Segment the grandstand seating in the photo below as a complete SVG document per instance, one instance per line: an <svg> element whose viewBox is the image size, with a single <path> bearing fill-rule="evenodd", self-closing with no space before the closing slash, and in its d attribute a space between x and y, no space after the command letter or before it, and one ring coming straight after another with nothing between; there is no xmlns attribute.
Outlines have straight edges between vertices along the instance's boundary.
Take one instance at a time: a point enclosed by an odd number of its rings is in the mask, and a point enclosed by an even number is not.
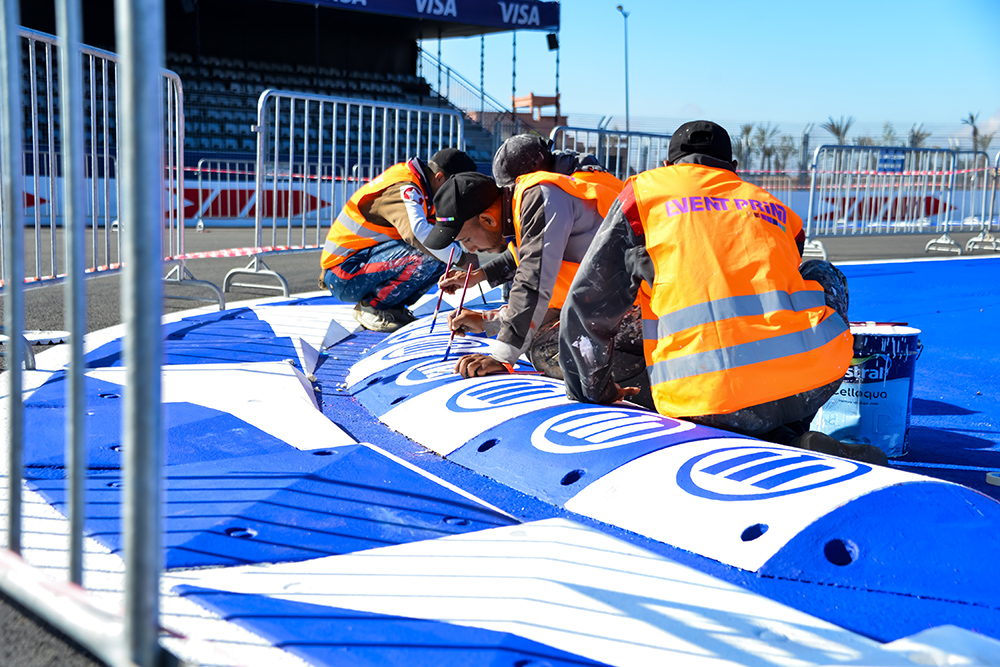
<svg viewBox="0 0 1000 667"><path fill-rule="evenodd" d="M422 77L410 74L346 71L335 68L207 56L197 57L184 53L168 53L166 66L180 76L184 95L185 129L184 148L189 165L201 157L223 157L227 159L252 159L256 150L256 135L250 130L257 120L257 103L261 93L268 88L370 101L420 106L442 104L455 108L437 96ZM58 67L51 67L51 88L45 82L46 59L43 47L35 50L33 63L26 47L22 54L22 94L24 102L23 131L27 146L35 136L39 148L44 151L50 146L60 152L59 92ZM84 69L84 122L86 151L101 155L107 139L110 151L114 152L116 128L115 69L98 66L93 73L85 58ZM486 167L492 160L492 137L467 118L466 125L467 150L473 159ZM37 126L33 129L31 116L32 70L36 73L34 87ZM381 128L365 120L364 132L374 134L376 143L381 140ZM357 140L356 130L346 137L343 128L338 128L334 134L341 143L346 139ZM333 128L328 125L322 129L324 143L329 146ZM315 140L320 136L315 122L308 130L309 138ZM286 130L281 140L285 147L291 139ZM296 139L301 139L304 130L296 127ZM52 128L48 127L51 114Z"/></svg>
<svg viewBox="0 0 1000 667"><path fill-rule="evenodd" d="M167 67L181 76L184 91L185 123L185 150L197 153L216 152L252 154L255 149L255 135L249 130L257 118L257 101L261 93L268 88L324 95L417 105L426 104L432 95L429 86L423 78L408 74L345 71L333 68L209 56L196 57L185 53L167 53ZM316 131L311 130L311 137L315 139Z"/></svg>

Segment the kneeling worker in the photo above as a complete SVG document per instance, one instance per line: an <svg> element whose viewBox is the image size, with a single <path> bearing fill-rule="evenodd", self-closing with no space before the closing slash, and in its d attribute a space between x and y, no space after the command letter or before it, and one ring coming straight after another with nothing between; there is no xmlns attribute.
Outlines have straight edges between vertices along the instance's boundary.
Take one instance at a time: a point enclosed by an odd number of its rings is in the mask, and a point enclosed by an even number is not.
<svg viewBox="0 0 1000 667"><path fill-rule="evenodd" d="M784 444L884 465L887 456L875 446L842 444L825 434L807 431L813 416L838 388L853 356L852 337L847 325L848 294L845 276L830 263L813 260L800 265L803 239L801 219L771 194L738 178L728 133L714 122L696 121L681 125L670 141L667 166L630 177L599 231L576 276L561 314L560 359L569 398L592 403L611 403L635 392L618 386L611 375L615 352L612 342L622 319L638 293L642 308L645 361L655 409L663 414Z"/></svg>
<svg viewBox="0 0 1000 667"><path fill-rule="evenodd" d="M442 248L456 240L470 252L504 252L509 237L514 239L516 263L509 263L503 255L471 273L469 285L485 279L495 286L512 278L509 303L498 311L485 312L466 310L448 316L452 331L494 334L501 344L491 356L477 354L462 356L455 369L465 377L507 373L522 353L527 353L537 370L558 378L558 314L577 268L617 192L598 184L586 183L560 174L537 172L519 177L514 188L499 188L492 178L479 174L460 174L446 183L437 196L437 222L425 242L429 248ZM635 357L641 362L641 348Z"/></svg>
<svg viewBox="0 0 1000 667"><path fill-rule="evenodd" d="M525 174L541 171L557 173L572 176L581 181L596 183L620 191L624 184L606 169L592 154L566 150L552 150L551 141L534 134L521 134L512 136L503 142L494 157L492 168L494 180L501 187L513 186L517 178Z"/></svg>
<svg viewBox="0 0 1000 667"><path fill-rule="evenodd" d="M353 194L331 226L322 251L320 284L342 301L357 302L354 312L355 319L365 328L376 331L393 331L415 319L407 309L432 287L443 272L451 251L447 245L431 250L423 243L432 227L434 195L448 179L457 174L476 171L476 165L465 153L452 147L438 152L426 163L417 158L394 165ZM457 266L477 261L473 255L466 256L456 245L454 259Z"/></svg>

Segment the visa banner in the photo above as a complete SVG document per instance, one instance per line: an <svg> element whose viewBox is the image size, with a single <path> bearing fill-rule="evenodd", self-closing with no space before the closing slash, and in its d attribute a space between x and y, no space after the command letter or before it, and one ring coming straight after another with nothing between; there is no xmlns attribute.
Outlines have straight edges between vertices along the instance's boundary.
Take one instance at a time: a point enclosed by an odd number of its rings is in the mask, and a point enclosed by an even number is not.
<svg viewBox="0 0 1000 667"><path fill-rule="evenodd" d="M432 19L475 25L505 30L524 29L555 31L559 29L560 3L532 0L483 2L479 0L297 0L311 4L335 8L341 8L402 17Z"/></svg>

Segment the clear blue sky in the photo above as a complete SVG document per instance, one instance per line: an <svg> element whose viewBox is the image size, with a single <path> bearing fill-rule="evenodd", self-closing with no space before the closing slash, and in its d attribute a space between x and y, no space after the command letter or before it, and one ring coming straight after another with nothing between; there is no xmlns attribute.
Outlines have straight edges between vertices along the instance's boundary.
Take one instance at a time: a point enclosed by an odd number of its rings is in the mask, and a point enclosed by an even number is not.
<svg viewBox="0 0 1000 667"><path fill-rule="evenodd" d="M823 123L829 117L853 116L857 124L878 125L890 120L904 133L913 123L954 124L975 112L984 131L1000 128L1000 0L840 0L830 3L807 0L714 0L710 3L657 0L626 0L623 4L628 13L630 116L687 119L699 117L732 122L772 122L788 127ZM563 113L625 116L624 20L614 0L562 0L561 7L560 87ZM517 33L516 93L552 94L555 89L555 56L547 48L544 32L522 31ZM512 74L510 32L486 37L486 92L509 104ZM476 84L480 79L480 37L442 40L442 60ZM437 40L424 40L424 49L436 56Z"/></svg>

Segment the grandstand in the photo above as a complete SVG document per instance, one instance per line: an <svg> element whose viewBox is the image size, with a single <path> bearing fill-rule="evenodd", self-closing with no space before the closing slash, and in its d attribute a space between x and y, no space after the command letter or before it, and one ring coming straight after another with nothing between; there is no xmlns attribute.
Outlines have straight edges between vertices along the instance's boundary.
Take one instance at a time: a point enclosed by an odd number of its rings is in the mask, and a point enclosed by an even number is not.
<svg viewBox="0 0 1000 667"><path fill-rule="evenodd" d="M531 9L522 16L514 11L494 16L479 3L462 3L438 20L433 2L416 4L419 16L400 15L410 11L398 8L384 14L376 7L359 9L359 4L279 2L271 0L167 0L165 20L167 52L166 67L180 75L184 94L184 164L193 165L202 159L253 159L257 139L251 127L256 123L258 99L265 90L272 89L403 105L454 108L448 100L436 94L421 73L421 57L417 43L422 38L481 34L512 29L549 29L558 28L558 3L530 1L516 4ZM83 43L115 53L113 0L87 2ZM476 161L487 166L499 140L466 115L466 147ZM47 34L55 34L54 9L49 2L23 2L22 25ZM37 106L43 131L52 109L46 102L59 92L41 89L45 82L38 78ZM115 99L99 100L95 112L100 117L105 105L114 109ZM32 89L26 73L23 89L26 100ZM35 69L44 68L44 54L37 53ZM25 52L24 71L28 72L29 53ZM52 127L58 144L58 119ZM85 115L90 115L92 105L88 97ZM26 110L25 129L32 125ZM91 89L89 77L85 82L85 91ZM518 24L519 18L528 20L528 25ZM92 137L100 145L104 136Z"/></svg>

